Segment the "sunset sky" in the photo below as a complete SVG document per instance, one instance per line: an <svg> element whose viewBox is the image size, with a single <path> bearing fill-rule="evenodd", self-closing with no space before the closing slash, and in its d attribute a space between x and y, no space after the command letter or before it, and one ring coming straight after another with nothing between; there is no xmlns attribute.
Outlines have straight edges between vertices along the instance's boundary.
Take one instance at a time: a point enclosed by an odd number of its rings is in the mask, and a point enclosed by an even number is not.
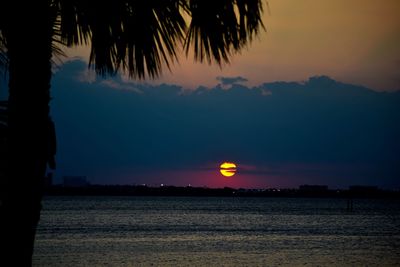
<svg viewBox="0 0 400 267"><path fill-rule="evenodd" d="M91 183L109 184L190 185L196 186L248 188L297 187L302 184L322 184L334 188L346 188L351 185L375 185L385 188L400 188L400 44L400 0L268 0L268 6L264 5L264 22L266 29L242 53L231 58L231 64L221 67L193 62L193 58L181 56L180 63L173 66L170 72L164 68L163 76L155 80L133 81L122 75L105 78L96 77L86 69L89 51L86 46L67 50L68 57L55 69L52 84L52 116L56 124L58 142L56 183L61 182L63 176L86 175ZM237 163L236 175L228 178L221 175L219 167L224 161Z"/></svg>
<svg viewBox="0 0 400 267"><path fill-rule="evenodd" d="M171 72L165 69L163 77L153 82L158 83L164 82L177 84L194 89L199 85L214 86L217 82L215 76L242 76L248 79L247 85L252 85L279 80L286 81L302 81L313 75L327 75L337 80L345 82L363 85L376 90L396 90L400 88L400 1L396 0L283 0L267 0L268 6L264 4L264 14L263 19L266 29L250 46L239 55L234 56L230 65L224 66L221 70L217 65L210 66L206 64L194 63L192 57L180 59L180 64L175 64ZM87 59L88 49L79 48L70 50L71 55L82 56Z"/></svg>

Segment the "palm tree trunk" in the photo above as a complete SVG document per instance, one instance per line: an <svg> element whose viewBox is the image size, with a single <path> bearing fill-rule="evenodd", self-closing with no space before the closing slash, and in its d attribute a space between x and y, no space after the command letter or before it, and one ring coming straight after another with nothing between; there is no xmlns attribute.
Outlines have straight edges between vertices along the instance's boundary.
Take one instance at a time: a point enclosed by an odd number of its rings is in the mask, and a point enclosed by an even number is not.
<svg viewBox="0 0 400 267"><path fill-rule="evenodd" d="M45 176L49 145L49 112L51 69L51 54L52 24L49 7L47 1L33 1L22 7L12 6L5 12L10 12L16 17L11 19L11 25L4 33L7 39L9 66L9 109L7 159L5 178L2 182L0 214L1 218L0 232L1 236L0 261L0 266L30 266L32 258L36 228L40 217L43 182Z"/></svg>

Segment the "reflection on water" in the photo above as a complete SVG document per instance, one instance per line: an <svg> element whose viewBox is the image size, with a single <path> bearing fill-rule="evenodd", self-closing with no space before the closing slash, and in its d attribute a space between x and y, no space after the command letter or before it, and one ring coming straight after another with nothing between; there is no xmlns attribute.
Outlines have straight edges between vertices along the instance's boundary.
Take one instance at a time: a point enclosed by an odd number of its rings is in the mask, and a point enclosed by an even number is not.
<svg viewBox="0 0 400 267"><path fill-rule="evenodd" d="M400 266L400 202L391 200L355 200L353 212L346 212L346 200L338 199L235 198L177 197L50 197L45 199L41 220L38 231L34 259L34 266L195 266L294 266L302 265L313 266Z"/></svg>

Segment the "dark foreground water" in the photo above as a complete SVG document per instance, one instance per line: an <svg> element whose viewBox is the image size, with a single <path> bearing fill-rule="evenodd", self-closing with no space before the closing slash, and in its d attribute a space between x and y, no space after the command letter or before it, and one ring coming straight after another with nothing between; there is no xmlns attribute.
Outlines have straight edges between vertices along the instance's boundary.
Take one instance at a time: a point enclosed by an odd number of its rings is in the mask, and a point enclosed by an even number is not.
<svg viewBox="0 0 400 267"><path fill-rule="evenodd" d="M149 197L50 197L45 199L41 220L38 231L33 266L233 266L400 266L400 202L385 200L355 200L353 213L346 211L346 199L263 198Z"/></svg>

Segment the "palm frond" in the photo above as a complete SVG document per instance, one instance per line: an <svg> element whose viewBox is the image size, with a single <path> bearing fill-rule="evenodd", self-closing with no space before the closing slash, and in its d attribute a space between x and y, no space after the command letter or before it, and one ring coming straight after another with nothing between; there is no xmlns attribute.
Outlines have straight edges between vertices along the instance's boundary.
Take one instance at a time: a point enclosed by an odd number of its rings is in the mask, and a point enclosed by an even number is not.
<svg viewBox="0 0 400 267"><path fill-rule="evenodd" d="M67 13L61 12L61 29L62 41L68 45L74 44L87 43L87 39L90 38L91 49L90 60L90 67L94 68L98 74L103 75L109 74L113 75L119 70L126 71L132 78L145 78L146 74L152 78L159 75L164 64L168 69L171 62L177 60L177 54L176 50L183 41L186 28L186 24L181 12L181 1L173 0L154 0L140 1L114 0L112 6L107 2L99 2L94 5L89 4L89 1L80 1L72 8L71 14L75 14L75 20L69 19L68 25L75 25L70 28L63 26L64 16L72 17ZM74 33L73 29L77 29Z"/></svg>
<svg viewBox="0 0 400 267"><path fill-rule="evenodd" d="M187 55L191 47L193 47L195 59L201 62L207 60L209 64L214 60L219 64L224 62L228 63L231 55L241 49L251 40L253 36L258 34L260 27L263 28L261 17L263 9L261 0L224 0L214 1L211 6L209 2L201 0L189 0L189 13L191 20L185 46Z"/></svg>
<svg viewBox="0 0 400 267"><path fill-rule="evenodd" d="M90 24L87 18L88 14L88 10L90 11L93 4L95 4L90 1L86 0L55 0L53 3L58 12L58 15L56 20L57 26L57 34L59 38L61 43L67 46L80 45L89 45L91 36Z"/></svg>
<svg viewBox="0 0 400 267"><path fill-rule="evenodd" d="M182 14L179 1L173 0L155 0L151 1L132 1L131 8L127 16L122 25L123 29L121 38L117 43L118 63L122 64L122 68L128 71L129 75L135 78L144 78L146 73L152 78L158 76L161 72L164 63L168 69L170 66L170 62L177 60L177 54L176 50L183 42L186 29L186 24Z"/></svg>
<svg viewBox="0 0 400 267"><path fill-rule="evenodd" d="M231 55L244 47L259 31L261 27L262 0L219 0L212 3L202 0L118 0L93 2L89 0L53 0L52 2L58 11L54 32L59 42L67 46L82 45L91 45L91 52L89 62L89 67L94 68L99 75L115 74L119 69L126 72L133 78L157 77L164 66L170 68L171 63L177 61L177 51L183 46L187 55L190 49L194 50L195 59L201 62L207 60L210 64L213 60L218 63L228 62Z"/></svg>

